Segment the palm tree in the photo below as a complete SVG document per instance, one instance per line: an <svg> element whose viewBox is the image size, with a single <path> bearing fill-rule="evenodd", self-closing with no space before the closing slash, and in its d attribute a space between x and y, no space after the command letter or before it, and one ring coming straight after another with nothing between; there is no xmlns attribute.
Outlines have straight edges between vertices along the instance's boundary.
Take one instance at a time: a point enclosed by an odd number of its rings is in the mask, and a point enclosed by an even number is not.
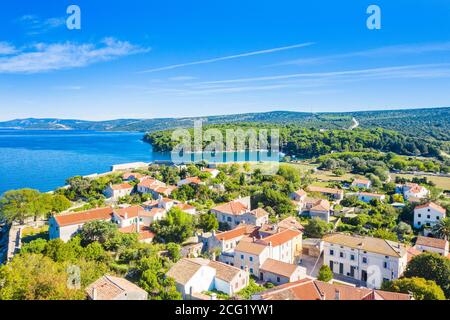
<svg viewBox="0 0 450 320"><path fill-rule="evenodd" d="M450 218L445 218L441 220L433 227L433 233L440 238L447 240L450 238Z"/></svg>

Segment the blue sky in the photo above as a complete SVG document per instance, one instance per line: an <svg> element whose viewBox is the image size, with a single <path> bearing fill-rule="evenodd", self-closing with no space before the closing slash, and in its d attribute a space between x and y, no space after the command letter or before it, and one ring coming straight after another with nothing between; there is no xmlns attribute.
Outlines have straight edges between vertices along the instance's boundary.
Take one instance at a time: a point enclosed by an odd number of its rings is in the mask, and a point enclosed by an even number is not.
<svg viewBox="0 0 450 320"><path fill-rule="evenodd" d="M2 1L0 16L0 120L29 117L47 117L93 119L174 117L280 110L319 112L450 106L450 2L446 0L388 0L310 1L288 0L284 1L248 0L170 0L166 1L144 0L111 1L89 0L30 1L19 6L15 0ZM382 30L369 30L366 26L366 8L372 4L378 4L382 11ZM65 24L66 10L71 3L81 7L82 30L68 30Z"/></svg>

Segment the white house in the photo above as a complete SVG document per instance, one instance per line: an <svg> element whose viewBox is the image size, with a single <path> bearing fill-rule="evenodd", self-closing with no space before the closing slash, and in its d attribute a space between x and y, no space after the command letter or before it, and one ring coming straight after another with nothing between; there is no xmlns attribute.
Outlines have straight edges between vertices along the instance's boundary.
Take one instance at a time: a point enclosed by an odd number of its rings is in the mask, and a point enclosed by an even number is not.
<svg viewBox="0 0 450 320"><path fill-rule="evenodd" d="M139 240L143 242L151 242L154 236L148 228L155 219L152 215L152 213L139 206L114 209L110 207L89 210L83 212L63 214L63 215L52 216L49 220L49 238L54 239L59 238L65 242L69 241L74 236L79 232L85 223L95 221L104 221L116 223L119 227L119 231L125 233L139 233Z"/></svg>
<svg viewBox="0 0 450 320"><path fill-rule="evenodd" d="M384 194L380 194L365 192L358 192L357 194L358 200L368 203L375 199L375 200L384 201L386 197Z"/></svg>
<svg viewBox="0 0 450 320"><path fill-rule="evenodd" d="M426 228L431 228L438 222L446 217L446 210L442 207L432 202L430 202L425 204L416 206L414 210L414 227L418 229L424 226Z"/></svg>
<svg viewBox="0 0 450 320"><path fill-rule="evenodd" d="M331 206L328 200L323 199L319 199L307 197L303 202L301 207L299 209L299 215L308 214L312 218L317 217L327 222L328 223L330 219L330 212Z"/></svg>
<svg viewBox="0 0 450 320"><path fill-rule="evenodd" d="M267 282L270 282L276 285L280 285L285 283L294 282L306 277L306 268L293 264L287 263L269 258L261 265L260 270L260 280Z"/></svg>
<svg viewBox="0 0 450 320"><path fill-rule="evenodd" d="M445 257L449 257L449 243L447 240L427 237L422 236L418 236L414 247L413 248L421 252L428 252L437 253Z"/></svg>
<svg viewBox="0 0 450 320"><path fill-rule="evenodd" d="M153 198L157 199L159 195L156 191L156 189L162 187L166 187L166 184L156 179L151 178L147 178L143 180L137 185L137 191L142 194L151 194Z"/></svg>
<svg viewBox="0 0 450 320"><path fill-rule="evenodd" d="M429 190L424 187L419 185L415 183L405 183L407 184L397 186L396 191L398 193L402 193L404 198L404 199L408 200L413 199L422 199L427 197L429 193Z"/></svg>
<svg viewBox="0 0 450 320"><path fill-rule="evenodd" d="M184 299L188 299L197 293L201 293L207 291L216 290L232 296L239 291L247 286L249 282L249 276L248 272L220 262L199 258L185 258L180 260L167 272L166 276L174 279L176 284L177 291L181 293Z"/></svg>
<svg viewBox="0 0 450 320"><path fill-rule="evenodd" d="M250 273L262 280L263 276L260 272L260 268L267 259L272 259L290 264L294 264L297 256L299 256L301 252L302 240L302 232L292 229L286 229L262 239L258 239L254 238L253 241L240 241L234 250L233 265L244 270L247 267Z"/></svg>
<svg viewBox="0 0 450 320"><path fill-rule="evenodd" d="M133 190L133 186L128 183L123 183L121 184L111 185L107 186L104 192L105 197L110 198L114 200L118 200L120 198L131 194Z"/></svg>
<svg viewBox="0 0 450 320"><path fill-rule="evenodd" d="M306 199L307 195L307 193L302 189L300 189L296 191L291 193L290 196L291 199L297 202L302 202Z"/></svg>
<svg viewBox="0 0 450 320"><path fill-rule="evenodd" d="M371 181L367 179L354 179L351 185L353 187L369 189L371 186Z"/></svg>
<svg viewBox="0 0 450 320"><path fill-rule="evenodd" d="M407 264L407 247L399 243L383 239L368 237L354 236L338 233L323 236L324 248L324 264L328 265L334 273L361 281L365 285L370 288L379 288L383 281L388 281L398 279L403 273Z"/></svg>
<svg viewBox="0 0 450 320"><path fill-rule="evenodd" d="M104 208L94 209L82 212L65 214L61 215L53 216L49 219L49 240L59 238L65 242L69 241L76 233L78 233L84 224L91 221L96 221L100 220L105 221L111 221L113 214L113 208L109 207Z"/></svg>
<svg viewBox="0 0 450 320"><path fill-rule="evenodd" d="M258 226L268 223L269 219L269 213L260 207L251 211L250 197L245 197L217 206L211 209L211 211L216 217L219 222L226 223L233 229L237 226L242 223L252 224Z"/></svg>
<svg viewBox="0 0 450 320"><path fill-rule="evenodd" d="M148 293L144 290L127 280L123 278L106 275L91 284L86 288L86 292L90 300L148 300Z"/></svg>

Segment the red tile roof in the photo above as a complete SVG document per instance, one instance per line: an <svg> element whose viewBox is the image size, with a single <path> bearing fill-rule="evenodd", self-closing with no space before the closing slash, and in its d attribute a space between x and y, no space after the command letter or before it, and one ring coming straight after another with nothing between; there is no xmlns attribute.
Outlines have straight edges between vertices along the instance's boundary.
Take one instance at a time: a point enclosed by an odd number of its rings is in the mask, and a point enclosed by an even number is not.
<svg viewBox="0 0 450 320"><path fill-rule="evenodd" d="M432 238L430 237L418 236L418 237L415 244L416 246L418 245L430 247L440 249L445 249L447 245L447 241L443 239Z"/></svg>
<svg viewBox="0 0 450 320"><path fill-rule="evenodd" d="M444 214L446 213L446 210L442 207L433 202L430 202L425 204L416 206L415 209L427 208L429 207L434 209Z"/></svg>
<svg viewBox="0 0 450 320"><path fill-rule="evenodd" d="M265 260L265 261L260 268L260 270L268 272L285 277L289 278L298 270L298 266L296 265L287 263L269 258Z"/></svg>
<svg viewBox="0 0 450 320"><path fill-rule="evenodd" d="M141 225L139 229L140 229L138 235L138 240L143 240L152 239L156 236L155 235L154 233L150 231L149 227ZM135 224L132 224L132 225L122 228L118 228L119 232L126 234L137 233L137 229Z"/></svg>
<svg viewBox="0 0 450 320"><path fill-rule="evenodd" d="M66 214L62 215L54 216L54 218L60 227L71 225L82 224L90 221L101 220L110 220L113 214L113 210L110 206L105 208L94 209L82 212Z"/></svg>
<svg viewBox="0 0 450 320"><path fill-rule="evenodd" d="M241 215L248 211L249 208L239 201L235 200L215 207L212 209L214 210L228 214L237 215Z"/></svg>
<svg viewBox="0 0 450 320"><path fill-rule="evenodd" d="M258 228L254 226L246 225L242 225L238 226L234 229L228 231L222 232L216 235L216 239L220 241L225 241L237 238L242 236L254 234L257 230Z"/></svg>
<svg viewBox="0 0 450 320"><path fill-rule="evenodd" d="M411 296L407 294L388 292L377 290L332 284L319 281L308 278L303 279L295 282L285 284L263 292L260 295L263 300L348 300L411 300Z"/></svg>
<svg viewBox="0 0 450 320"><path fill-rule="evenodd" d="M272 246L275 247L285 243L297 237L302 236L302 233L297 230L287 229L257 241L263 244L268 245L271 243Z"/></svg>
<svg viewBox="0 0 450 320"><path fill-rule="evenodd" d="M129 219L137 217L143 212L146 210L140 206L131 206L131 207L116 209L114 209L114 213L121 217L123 219Z"/></svg>
<svg viewBox="0 0 450 320"><path fill-rule="evenodd" d="M112 190L120 190L131 189L134 187L132 186L128 183L123 183L121 184L112 185L110 186Z"/></svg>

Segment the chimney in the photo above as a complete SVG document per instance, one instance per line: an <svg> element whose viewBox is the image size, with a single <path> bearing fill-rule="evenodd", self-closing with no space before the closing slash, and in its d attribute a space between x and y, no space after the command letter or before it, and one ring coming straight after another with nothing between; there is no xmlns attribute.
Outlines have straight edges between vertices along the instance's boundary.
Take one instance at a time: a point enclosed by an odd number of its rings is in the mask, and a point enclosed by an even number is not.
<svg viewBox="0 0 450 320"><path fill-rule="evenodd" d="M335 291L335 300L340 300L340 292L337 288Z"/></svg>
<svg viewBox="0 0 450 320"><path fill-rule="evenodd" d="M97 300L98 296L97 288L95 287L93 287L92 296L92 300Z"/></svg>
<svg viewBox="0 0 450 320"><path fill-rule="evenodd" d="M272 247L272 241L269 241L269 247Z"/></svg>

